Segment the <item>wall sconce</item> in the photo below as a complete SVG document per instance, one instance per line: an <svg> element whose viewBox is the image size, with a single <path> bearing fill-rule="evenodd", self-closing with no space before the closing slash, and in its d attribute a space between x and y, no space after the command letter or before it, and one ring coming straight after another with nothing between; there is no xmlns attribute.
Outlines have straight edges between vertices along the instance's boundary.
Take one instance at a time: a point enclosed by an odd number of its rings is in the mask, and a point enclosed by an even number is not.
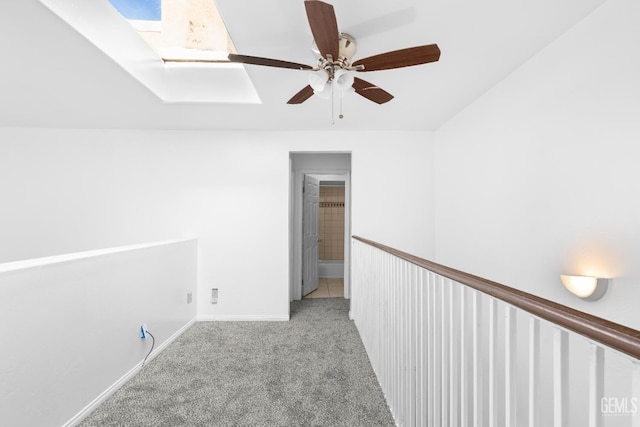
<svg viewBox="0 0 640 427"><path fill-rule="evenodd" d="M560 278L565 288L575 295L585 300L594 301L599 299L606 293L608 286L608 280L606 279L588 276L583 276L561 275Z"/></svg>

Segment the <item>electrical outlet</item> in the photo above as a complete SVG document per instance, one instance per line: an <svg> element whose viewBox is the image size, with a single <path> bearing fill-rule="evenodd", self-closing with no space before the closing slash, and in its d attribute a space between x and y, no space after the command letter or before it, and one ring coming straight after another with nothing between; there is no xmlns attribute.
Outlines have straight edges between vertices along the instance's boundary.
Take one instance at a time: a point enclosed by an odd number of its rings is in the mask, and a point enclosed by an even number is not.
<svg viewBox="0 0 640 427"><path fill-rule="evenodd" d="M211 303L213 304L217 304L218 302L218 288L212 288L211 299Z"/></svg>
<svg viewBox="0 0 640 427"><path fill-rule="evenodd" d="M140 326L140 334L141 334L140 338L142 339L146 339L147 337L147 333L148 329L146 324L144 324Z"/></svg>
<svg viewBox="0 0 640 427"><path fill-rule="evenodd" d="M193 293L189 292L187 294L187 304L191 304L192 300L192 294Z"/></svg>

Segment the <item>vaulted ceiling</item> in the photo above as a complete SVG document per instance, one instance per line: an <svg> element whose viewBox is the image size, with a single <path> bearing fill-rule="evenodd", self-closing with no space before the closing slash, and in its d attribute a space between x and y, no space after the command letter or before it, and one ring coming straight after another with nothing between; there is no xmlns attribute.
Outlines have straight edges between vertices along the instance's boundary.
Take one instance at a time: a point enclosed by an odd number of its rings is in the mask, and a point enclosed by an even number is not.
<svg viewBox="0 0 640 427"><path fill-rule="evenodd" d="M392 50L437 42L442 52L439 62L415 67L367 73L364 78L393 94L396 98L385 105L377 105L355 94L348 94L343 101L344 118L331 125L331 104L315 96L302 105L286 105L287 100L308 83L305 71L246 65L232 77L227 70L211 67L168 69L134 39L136 33L115 13L97 13L90 18L77 11L89 3L103 12L110 6L107 0L3 0L0 4L0 44L3 60L0 69L0 125L88 128L275 130L433 130L460 111L600 5L604 0L405 0L327 0L334 5L340 30L355 36L358 46L357 59ZM311 49L312 39L302 0L265 0L257 1L217 0L218 7L239 53L316 65ZM93 40L89 33L100 33L107 47ZM79 31L65 21L73 13ZM146 70L162 71L162 79ZM145 72L153 82L144 83Z"/></svg>

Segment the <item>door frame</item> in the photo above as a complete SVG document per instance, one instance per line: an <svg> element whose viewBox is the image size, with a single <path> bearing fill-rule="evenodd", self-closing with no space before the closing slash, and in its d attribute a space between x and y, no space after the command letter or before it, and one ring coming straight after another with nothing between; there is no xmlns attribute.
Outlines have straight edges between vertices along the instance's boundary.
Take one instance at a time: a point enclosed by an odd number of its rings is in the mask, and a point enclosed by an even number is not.
<svg viewBox="0 0 640 427"><path fill-rule="evenodd" d="M351 171L344 169L295 169L291 171L290 196L291 218L289 230L290 240L290 301L302 299L302 240L303 192L304 175L319 176L322 180L345 181L345 215L344 246L344 295L345 299L350 299L350 273L351 207Z"/></svg>

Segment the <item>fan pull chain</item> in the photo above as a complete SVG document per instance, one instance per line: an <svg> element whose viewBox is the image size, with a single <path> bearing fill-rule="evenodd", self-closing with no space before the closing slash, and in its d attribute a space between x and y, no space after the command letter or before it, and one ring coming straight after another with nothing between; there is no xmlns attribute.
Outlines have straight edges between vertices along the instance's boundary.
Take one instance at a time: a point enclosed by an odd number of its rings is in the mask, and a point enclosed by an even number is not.
<svg viewBox="0 0 640 427"><path fill-rule="evenodd" d="M334 91L333 82L331 82L331 122L329 122L333 125L335 124L334 115Z"/></svg>
<svg viewBox="0 0 640 427"><path fill-rule="evenodd" d="M342 91L340 93L340 113L338 117L341 119L345 118L344 117L343 112L343 97L344 95Z"/></svg>

